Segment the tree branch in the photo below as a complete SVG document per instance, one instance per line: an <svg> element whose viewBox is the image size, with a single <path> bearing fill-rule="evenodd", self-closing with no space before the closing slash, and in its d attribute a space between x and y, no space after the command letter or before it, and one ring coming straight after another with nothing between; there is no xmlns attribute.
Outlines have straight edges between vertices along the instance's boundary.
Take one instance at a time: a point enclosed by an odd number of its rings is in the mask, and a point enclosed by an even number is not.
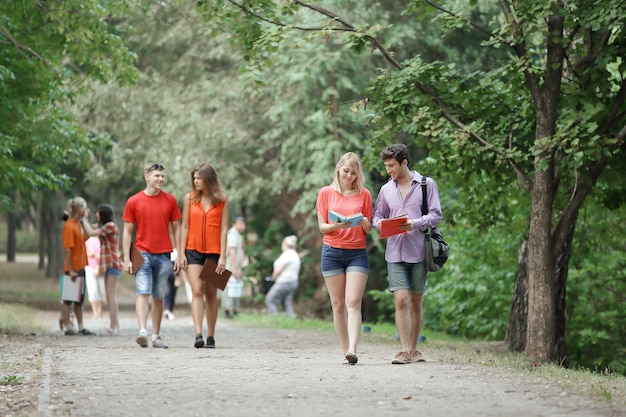
<svg viewBox="0 0 626 417"><path fill-rule="evenodd" d="M50 63L44 58L40 55L34 50L28 46L20 44L11 34L6 28L0 26L0 35L4 36L8 39L10 43L14 45L21 55L22 54L26 59L31 57L23 51L27 51L30 55L35 57L41 62L45 65L51 70L55 72Z"/></svg>
<svg viewBox="0 0 626 417"><path fill-rule="evenodd" d="M502 150L497 148L476 132L470 129L463 123L451 114L451 113L440 98L436 92L430 92L427 88L417 81L414 83L420 91L427 95L431 96L445 119L461 130L467 132L472 140L481 146L486 150L504 159L512 168L516 174L523 188L529 193L532 182L528 175L517 162Z"/></svg>
<svg viewBox="0 0 626 417"><path fill-rule="evenodd" d="M523 31L519 25L508 0L500 0L501 9L507 21L513 29L512 32L515 38L518 35L523 35ZM524 69L524 75L532 97L536 105L539 104L540 90L538 81L528 69ZM527 52L526 46L522 43L507 43L516 53L519 59L525 59Z"/></svg>
<svg viewBox="0 0 626 417"><path fill-rule="evenodd" d="M436 90L431 90L419 81L414 81L414 85L424 94L431 97L435 102L443 117L459 129L468 133L472 140L487 150L504 159L514 170L525 190L530 191L531 180L518 163L503 150L492 145L478 133L470 129L452 114L439 96ZM353 25L335 13L320 6L298 0L294 0L295 4L330 18L341 26L330 27L330 31L345 32L357 32ZM264 22L282 27L288 27L304 31L319 31L328 30L328 27L304 27L287 25L281 22L271 20L259 15L246 7L233 0L227 0L232 4L244 12ZM365 34L365 38L371 42L373 48L378 49L387 61L398 70L402 70L403 66L393 58L389 52L372 36ZM453 13L437 5L431 1L427 1L432 7L456 17ZM469 23L475 28L490 36L494 35L490 32L469 21ZM522 46L518 52L521 56L525 55L525 50ZM526 71L527 75L531 80L535 81L530 72ZM509 5L505 0L501 0L503 4Z"/></svg>
<svg viewBox="0 0 626 417"><path fill-rule="evenodd" d="M611 107L605 123L603 125L600 130L600 134L605 134L614 125L618 118L618 115L623 107L624 103L626 99L626 80L623 80L621 84L620 88L616 96L616 99Z"/></svg>
<svg viewBox="0 0 626 417"><path fill-rule="evenodd" d="M490 38L494 37L494 34L488 29L483 27L464 17L458 15L444 8L429 0L424 1L434 8L438 10L443 13L447 14L455 18L462 20L467 23L474 28L486 35Z"/></svg>

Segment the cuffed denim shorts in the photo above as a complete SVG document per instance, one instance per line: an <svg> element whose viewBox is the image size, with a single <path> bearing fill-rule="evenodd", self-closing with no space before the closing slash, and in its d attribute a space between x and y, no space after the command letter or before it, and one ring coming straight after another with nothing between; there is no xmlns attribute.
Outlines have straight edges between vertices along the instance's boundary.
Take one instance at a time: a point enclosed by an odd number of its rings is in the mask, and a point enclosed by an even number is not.
<svg viewBox="0 0 626 417"><path fill-rule="evenodd" d="M135 275L136 291L136 295L152 295L153 298L162 299L164 294L165 286L169 275L173 267L172 262L170 257L170 253L152 254L145 252L141 252L144 262L139 270Z"/></svg>
<svg viewBox="0 0 626 417"><path fill-rule="evenodd" d="M393 291L406 289L419 294L424 294L426 291L427 271L425 261L417 263L410 263L400 262L396 263L392 262L387 263L389 286L389 291L393 292Z"/></svg>
<svg viewBox="0 0 626 417"><path fill-rule="evenodd" d="M322 247L321 268L323 277L327 277L342 274L349 272L361 272L367 275L369 274L369 263L366 249L342 249L330 247L324 244Z"/></svg>

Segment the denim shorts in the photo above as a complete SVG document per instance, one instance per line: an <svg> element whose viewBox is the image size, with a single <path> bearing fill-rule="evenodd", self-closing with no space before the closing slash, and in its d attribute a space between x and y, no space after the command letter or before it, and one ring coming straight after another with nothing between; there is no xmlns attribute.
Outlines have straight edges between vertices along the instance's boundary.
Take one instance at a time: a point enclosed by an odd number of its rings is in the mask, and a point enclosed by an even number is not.
<svg viewBox="0 0 626 417"><path fill-rule="evenodd" d="M185 250L185 255L187 259L188 264L203 265L208 258L216 263L217 263L219 259L219 254L209 254L203 253L193 250Z"/></svg>
<svg viewBox="0 0 626 417"><path fill-rule="evenodd" d="M162 299L164 294L165 286L169 275L173 268L170 253L152 254L145 252L140 252L144 258L144 262L139 270L135 275L136 295L152 295L153 298Z"/></svg>
<svg viewBox="0 0 626 417"><path fill-rule="evenodd" d="M119 278L121 274L121 270L116 268L107 268L104 275L105 277L108 276L113 276L117 278Z"/></svg>
<svg viewBox="0 0 626 417"><path fill-rule="evenodd" d="M359 272L369 275L369 263L366 249L342 249L330 247L324 244L322 248L321 265L321 269L323 277L333 276L350 272Z"/></svg>
<svg viewBox="0 0 626 417"><path fill-rule="evenodd" d="M400 262L396 263L392 262L387 263L389 286L389 291L403 290L407 289L418 294L424 294L426 290L427 271L425 261L417 263L410 263Z"/></svg>

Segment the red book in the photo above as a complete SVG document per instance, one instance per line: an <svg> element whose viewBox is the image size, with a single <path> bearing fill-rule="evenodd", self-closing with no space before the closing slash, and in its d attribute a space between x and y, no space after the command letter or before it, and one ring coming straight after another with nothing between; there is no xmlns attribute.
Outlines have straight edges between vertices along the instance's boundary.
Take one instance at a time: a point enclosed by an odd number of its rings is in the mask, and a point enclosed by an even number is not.
<svg viewBox="0 0 626 417"><path fill-rule="evenodd" d="M407 222L409 218L407 214L402 215L387 219L383 219L379 222L380 240L394 235L405 233L407 232L404 230L399 230L398 226Z"/></svg>

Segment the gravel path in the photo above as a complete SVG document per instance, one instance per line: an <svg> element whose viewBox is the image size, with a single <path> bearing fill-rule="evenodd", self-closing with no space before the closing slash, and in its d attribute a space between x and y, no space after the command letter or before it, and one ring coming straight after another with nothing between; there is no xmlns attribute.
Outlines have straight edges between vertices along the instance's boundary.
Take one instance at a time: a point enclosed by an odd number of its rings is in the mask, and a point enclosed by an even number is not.
<svg viewBox="0 0 626 417"><path fill-rule="evenodd" d="M188 312L183 310L175 320L163 320L162 335L170 349L140 348L135 342L136 324L133 311L122 312L122 333L117 336L64 336L56 329L58 312L50 312L43 315L50 324L50 334L11 340L1 351L7 361L11 351L38 351L42 362L40 378L37 383L36 414L10 413L6 415L75 416L249 416L260 415L283 416L353 416L366 417L424 415L431 417L476 416L512 417L545 416L587 417L594 416L624 416L624 411L570 394L559 388L533 382L532 376L512 376L495 367L451 364L439 358L429 356L428 344L421 345L429 362L409 365L390 365L398 346L371 342L365 333L360 343L359 362L356 366L342 365L342 358L334 334L294 330L248 328L231 320L219 319L216 335L217 349L193 349L193 330ZM107 321L85 320L88 329L102 333Z"/></svg>

